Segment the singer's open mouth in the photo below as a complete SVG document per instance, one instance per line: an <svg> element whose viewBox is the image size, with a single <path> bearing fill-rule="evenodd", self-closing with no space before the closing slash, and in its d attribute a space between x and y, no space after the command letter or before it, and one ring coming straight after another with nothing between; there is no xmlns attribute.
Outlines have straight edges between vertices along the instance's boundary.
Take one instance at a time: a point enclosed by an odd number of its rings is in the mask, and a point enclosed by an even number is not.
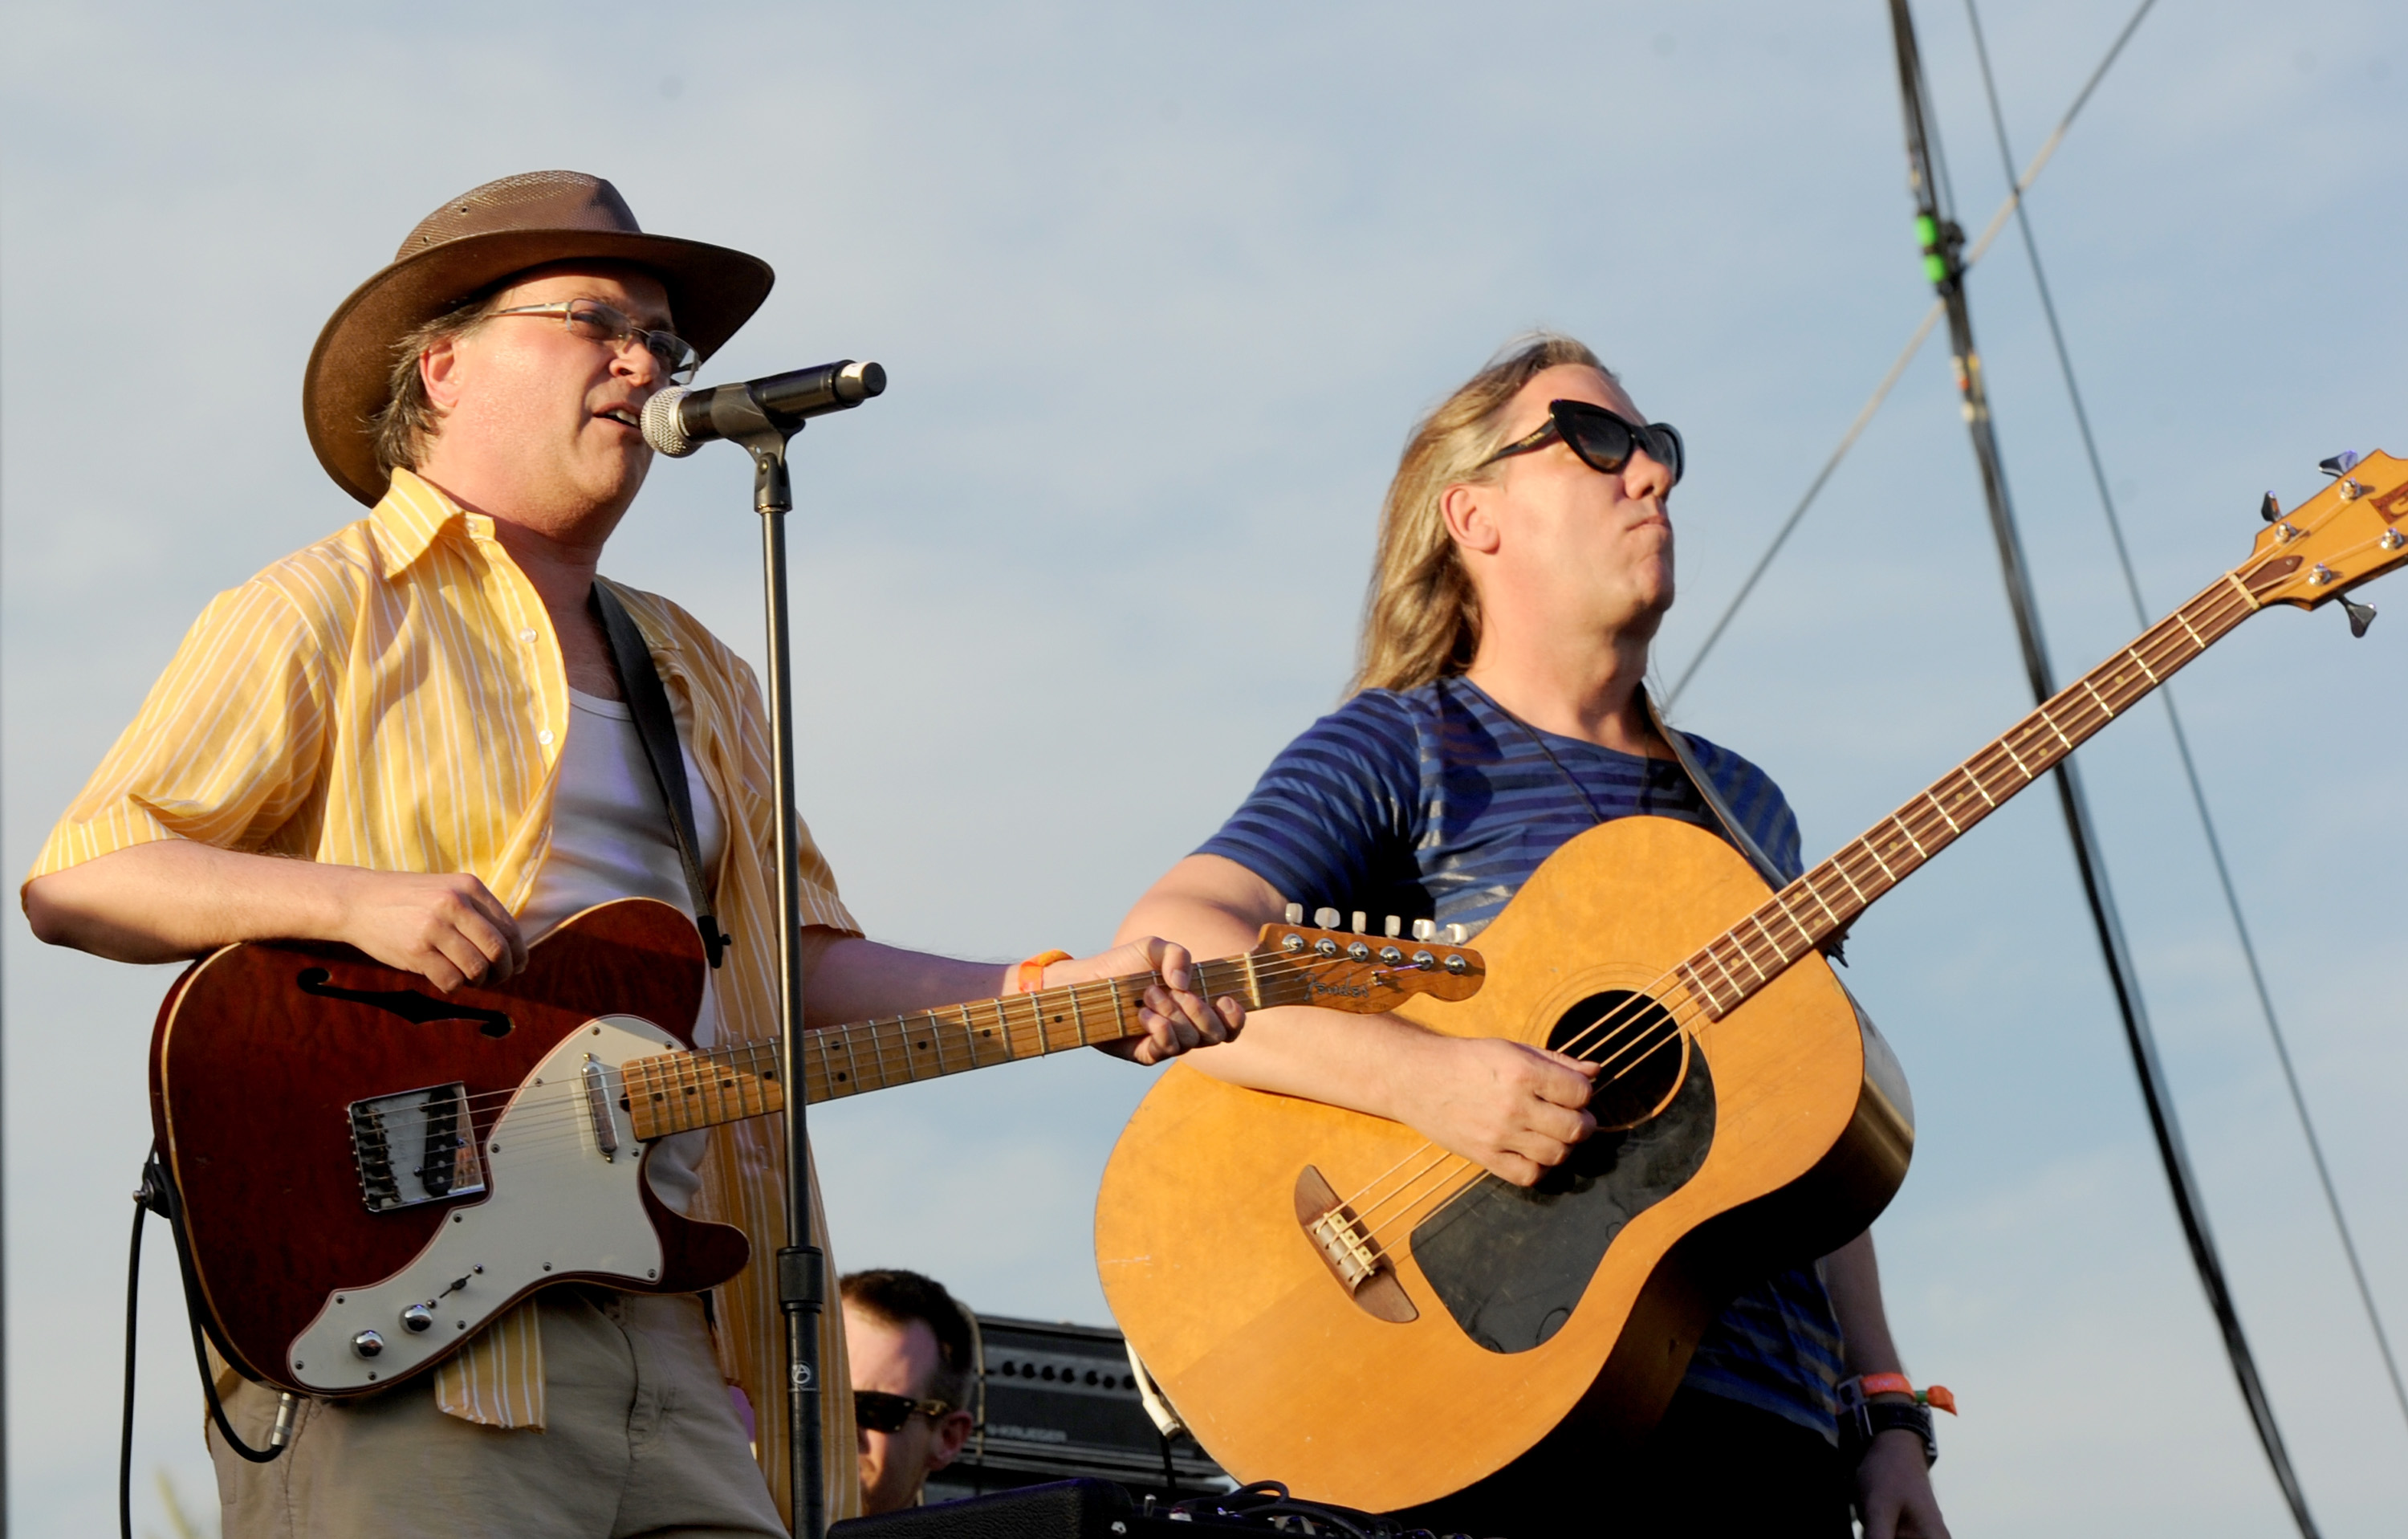
<svg viewBox="0 0 2408 1539"><path fill-rule="evenodd" d="M615 407L603 410L595 414L608 419L621 423L629 427L640 431L640 421L632 410L624 407Z"/></svg>

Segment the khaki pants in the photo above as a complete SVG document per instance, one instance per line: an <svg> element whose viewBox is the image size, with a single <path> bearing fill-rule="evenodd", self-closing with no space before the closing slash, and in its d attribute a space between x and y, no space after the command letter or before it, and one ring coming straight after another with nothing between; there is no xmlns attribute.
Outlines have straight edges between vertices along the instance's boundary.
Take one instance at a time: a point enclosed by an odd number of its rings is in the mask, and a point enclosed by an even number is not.
<svg viewBox="0 0 2408 1539"><path fill-rule="evenodd" d="M236 1457L209 1427L226 1539L786 1539L722 1378L699 1302L693 1297L652 1298L572 1285L538 1296L546 1371L547 1430L500 1430L469 1423L437 1411L427 1377L362 1401L302 1402L291 1447L272 1463L254 1465ZM226 1404L229 1419L249 1445L264 1447L279 1400L275 1391L245 1382Z"/></svg>

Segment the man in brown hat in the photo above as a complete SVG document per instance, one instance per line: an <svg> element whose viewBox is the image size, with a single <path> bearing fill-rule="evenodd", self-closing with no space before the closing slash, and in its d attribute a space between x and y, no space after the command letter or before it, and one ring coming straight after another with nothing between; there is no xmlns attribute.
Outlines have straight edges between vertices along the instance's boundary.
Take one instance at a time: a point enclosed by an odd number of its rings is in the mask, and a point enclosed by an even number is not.
<svg viewBox="0 0 2408 1539"><path fill-rule="evenodd" d="M731 941L707 993L697 1037L758 1042L776 1032L774 802L762 700L747 666L675 604L595 576L601 552L650 468L638 417L657 387L683 381L757 309L772 283L767 265L726 248L645 234L609 182L548 171L491 182L444 205L329 320L309 360L303 407L320 463L370 513L212 601L124 734L51 834L22 892L37 936L117 959L157 963L266 937L343 942L443 988L509 976L545 928L595 902L637 894L714 913ZM571 1286L550 1288L498 1320L435 1373L365 1401L304 1403L290 1450L265 1465L243 1461L212 1432L228 1534L780 1535L783 1492L782 1336L772 1275L783 1165L780 1140L758 1119L663 1141L646 1168L664 1201L752 1231L753 1265L716 1293L715 1329L700 1302ZM1054 952L1010 969L902 951L863 940L809 835L800 838L801 913L814 1026L1154 968L1136 1058L1148 1063L1237 1029L1235 1002L1198 999L1182 948L1148 940L1079 961ZM598 614L607 597L630 616L672 706L708 893L696 893ZM827 1400L829 1518L858 1505L849 1406ZM245 1441L265 1444L278 1396L225 1374L230 1417ZM830 1313L820 1336L827 1380L846 1385L842 1329ZM757 1467L728 1385L759 1409Z"/></svg>

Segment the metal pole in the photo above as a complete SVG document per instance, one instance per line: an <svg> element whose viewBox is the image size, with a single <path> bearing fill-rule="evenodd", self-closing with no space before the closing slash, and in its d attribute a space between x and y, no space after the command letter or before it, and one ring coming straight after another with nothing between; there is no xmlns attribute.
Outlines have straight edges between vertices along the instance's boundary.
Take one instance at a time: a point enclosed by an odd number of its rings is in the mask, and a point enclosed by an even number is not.
<svg viewBox="0 0 2408 1539"><path fill-rule="evenodd" d="M795 850L796 816L784 518L793 506L785 455L786 435L775 431L751 437L744 444L755 461L755 505L762 525L768 656L767 680L776 803L774 856L778 875L777 932L781 1006L779 1069L785 1094L786 1244L778 1253L779 1299L785 1318L788 1375L786 1404L792 1529L797 1539L823 1539L825 1525L819 1331L825 1293L824 1255L810 1243L810 1184L800 1049L805 1017L798 942L799 881Z"/></svg>
<svg viewBox="0 0 2408 1539"><path fill-rule="evenodd" d="M2175 1208L2256 1431L2303 1539L2318 1536L2235 1308L2187 1155L2078 773L2069 756L2055 770L2057 792L2082 884ZM2034 701L2042 703L2057 693L2033 588L2014 520L1965 295L1961 231L1953 221L1928 123L1930 108L1907 0L1890 0L1908 140L1911 189L1915 198L1927 271L1947 310L1956 380Z"/></svg>

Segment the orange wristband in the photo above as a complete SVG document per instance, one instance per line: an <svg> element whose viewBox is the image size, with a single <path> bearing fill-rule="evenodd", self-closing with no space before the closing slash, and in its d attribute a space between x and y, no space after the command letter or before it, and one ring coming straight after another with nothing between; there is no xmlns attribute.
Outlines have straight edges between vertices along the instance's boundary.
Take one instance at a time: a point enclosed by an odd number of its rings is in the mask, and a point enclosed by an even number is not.
<svg viewBox="0 0 2408 1539"><path fill-rule="evenodd" d="M1041 987L1044 970L1053 963L1072 959L1072 953L1056 949L1038 954L1017 964L1014 975L1016 979L1015 992L1025 994L1035 993Z"/></svg>
<svg viewBox="0 0 2408 1539"><path fill-rule="evenodd" d="M1868 1400L1876 1394L1896 1393L1910 1395L1917 1404L1927 1404L1953 1415L1957 1414L1955 1397L1945 1387L1935 1385L1918 1392L1905 1374L1893 1373L1862 1375L1854 1380L1859 1397Z"/></svg>

